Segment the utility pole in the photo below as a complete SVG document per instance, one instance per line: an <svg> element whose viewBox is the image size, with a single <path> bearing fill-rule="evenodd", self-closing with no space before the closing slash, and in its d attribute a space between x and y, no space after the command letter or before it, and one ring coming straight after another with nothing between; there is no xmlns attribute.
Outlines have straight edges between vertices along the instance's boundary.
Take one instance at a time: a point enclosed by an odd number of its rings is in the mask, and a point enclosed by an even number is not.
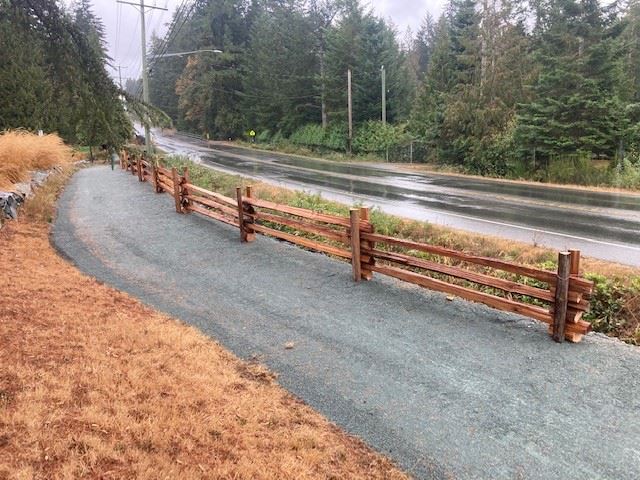
<svg viewBox="0 0 640 480"><path fill-rule="evenodd" d="M116 66L118 70L119 84L120 90L124 89L123 88L122 84L122 80L121 69L123 68L127 68L126 66L116 65L115 68Z"/></svg>
<svg viewBox="0 0 640 480"><path fill-rule="evenodd" d="M353 130L352 119L352 80L351 69L349 68L347 73L348 93L348 147L349 153L351 153L352 147Z"/></svg>
<svg viewBox="0 0 640 480"><path fill-rule="evenodd" d="M382 91L382 121L383 125L386 125L386 74L384 65L382 65L381 68Z"/></svg>
<svg viewBox="0 0 640 480"><path fill-rule="evenodd" d="M139 4L122 0L116 0L118 3L131 5L139 9L141 17L141 44L142 66L143 94L143 100L145 104L150 104L148 70L147 62L146 45L145 9L149 9L162 10L166 11L167 9L161 7L146 5L143 0L139 0ZM145 137L145 143L146 151L148 154L152 153L152 147L149 121L144 121Z"/></svg>

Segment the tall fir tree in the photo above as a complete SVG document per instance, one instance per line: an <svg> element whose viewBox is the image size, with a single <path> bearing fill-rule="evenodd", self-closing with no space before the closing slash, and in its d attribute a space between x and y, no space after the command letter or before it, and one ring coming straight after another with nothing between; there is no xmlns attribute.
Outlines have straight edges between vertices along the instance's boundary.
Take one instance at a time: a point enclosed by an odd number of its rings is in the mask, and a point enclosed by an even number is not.
<svg viewBox="0 0 640 480"><path fill-rule="evenodd" d="M348 4L344 13L331 33L327 55L329 109L334 118L344 122L347 111L347 70L352 69L352 89L353 119L355 123L381 119L381 66L385 67L387 90L387 119L391 122L401 121L407 118L409 111L410 83L404 56L395 37L395 32L381 19L366 11L358 1L353 1Z"/></svg>
<svg viewBox="0 0 640 480"><path fill-rule="evenodd" d="M283 5L278 2L269 2L257 18L251 33L250 47L245 60L245 89L244 104L249 113L251 127L274 132L280 131L285 135L289 135L299 126L320 120L320 107L315 85L319 69L318 57L313 54L316 47L314 36L308 34L314 27L309 18L304 12L300 3L291 1Z"/></svg>
<svg viewBox="0 0 640 480"><path fill-rule="evenodd" d="M614 155L619 137L618 124L616 117L617 102L613 88L614 59L611 53L610 41L605 38L605 27L601 8L595 0L553 0L549 8L538 12L535 57L541 69L533 88L533 100L521 105L518 116L517 139L521 147L535 153L537 158L548 159L553 156L580 151L591 154Z"/></svg>
<svg viewBox="0 0 640 480"><path fill-rule="evenodd" d="M13 72L14 77L0 82L2 89L7 91L0 106L0 129L21 127L34 128L57 132L69 141L80 141L94 145L101 144L119 145L127 139L131 131L131 126L119 96L119 92L106 70L107 57L104 49L102 24L92 13L90 3L84 0L74 11L66 12L54 0L8 0L0 4L0 42L6 45L0 53L4 71Z"/></svg>

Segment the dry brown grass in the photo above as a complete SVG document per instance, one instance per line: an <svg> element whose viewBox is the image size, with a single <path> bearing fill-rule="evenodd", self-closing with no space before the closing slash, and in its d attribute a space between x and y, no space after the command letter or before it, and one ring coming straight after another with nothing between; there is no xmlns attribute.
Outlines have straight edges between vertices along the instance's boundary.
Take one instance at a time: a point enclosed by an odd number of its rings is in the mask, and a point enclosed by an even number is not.
<svg viewBox="0 0 640 480"><path fill-rule="evenodd" d="M248 478L406 478L387 459L375 453L358 440L347 435L279 387L270 373L259 365L240 361L198 331L142 305L137 300L87 277L56 255L48 241L49 230L40 212L27 206L21 221L8 223L0 232L0 270L5 274L0 315L0 479L70 478ZM44 188L56 193L62 184L48 183Z"/></svg>
<svg viewBox="0 0 640 480"><path fill-rule="evenodd" d="M60 137L54 134L39 136L23 130L13 130L0 133L0 189L10 189L13 184L27 180L27 172L35 170L44 170L54 167L68 164L71 157L71 148L64 144Z"/></svg>
<svg viewBox="0 0 640 480"><path fill-rule="evenodd" d="M24 215L29 220L33 222L51 222L55 214L55 203L60 192L70 177L76 169L70 165L66 165L53 175L48 178L45 184L37 189L37 194L29 199L20 211L20 215Z"/></svg>

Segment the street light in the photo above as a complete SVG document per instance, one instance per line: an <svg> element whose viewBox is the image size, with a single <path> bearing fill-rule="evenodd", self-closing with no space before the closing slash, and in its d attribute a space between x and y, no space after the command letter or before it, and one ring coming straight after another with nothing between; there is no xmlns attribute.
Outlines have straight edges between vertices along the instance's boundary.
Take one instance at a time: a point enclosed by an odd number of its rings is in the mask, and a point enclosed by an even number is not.
<svg viewBox="0 0 640 480"><path fill-rule="evenodd" d="M202 49L200 50L188 51L184 52L180 52L164 54L155 56L155 58L159 58L176 57L176 56L181 57L185 55L208 52L211 53L223 53L223 51L218 49Z"/></svg>

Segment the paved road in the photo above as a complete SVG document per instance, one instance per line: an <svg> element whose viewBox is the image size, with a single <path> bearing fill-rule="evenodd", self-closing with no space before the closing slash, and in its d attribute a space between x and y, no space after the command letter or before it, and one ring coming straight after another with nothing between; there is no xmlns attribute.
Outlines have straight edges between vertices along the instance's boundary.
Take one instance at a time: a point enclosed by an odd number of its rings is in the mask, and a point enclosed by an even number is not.
<svg viewBox="0 0 640 480"><path fill-rule="evenodd" d="M161 148L170 152L195 154L204 164L212 167L261 179L276 184L322 192L323 196L350 203L357 200L395 214L472 231L543 245L558 249L579 248L586 255L632 265L640 265L640 196L549 187L541 185L527 185L443 175L401 172L395 167L360 164L346 164L251 150L220 144L210 147L205 142L185 136L163 136L156 131L156 141Z"/></svg>
<svg viewBox="0 0 640 480"><path fill-rule="evenodd" d="M279 383L332 420L396 461L418 478L501 479L603 479L638 480L640 472L640 349L591 334L580 344L554 344L541 324L464 301L447 302L445 296L401 284L378 275L370 282L352 283L350 265L263 237L250 244L240 245L236 229L195 215L176 215L170 196L153 194L151 187L122 172L99 167L78 171L61 198L53 235L54 244L83 271L203 330L242 358L257 358L279 374ZM288 351L283 344L293 340L296 347Z"/></svg>

